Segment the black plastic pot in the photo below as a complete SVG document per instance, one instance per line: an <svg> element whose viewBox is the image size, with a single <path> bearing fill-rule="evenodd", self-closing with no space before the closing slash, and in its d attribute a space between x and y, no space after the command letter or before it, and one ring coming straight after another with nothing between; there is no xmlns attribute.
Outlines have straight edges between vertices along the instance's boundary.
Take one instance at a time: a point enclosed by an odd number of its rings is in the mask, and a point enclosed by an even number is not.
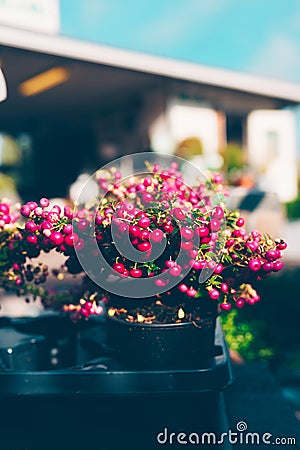
<svg viewBox="0 0 300 450"><path fill-rule="evenodd" d="M216 322L216 317L210 317L201 321L201 323L196 325L190 322L169 324L153 324L133 323L120 320L114 317L108 317L108 343L116 352L115 357L127 367L134 370L148 370L197 369L208 366L214 356L214 342Z"/></svg>

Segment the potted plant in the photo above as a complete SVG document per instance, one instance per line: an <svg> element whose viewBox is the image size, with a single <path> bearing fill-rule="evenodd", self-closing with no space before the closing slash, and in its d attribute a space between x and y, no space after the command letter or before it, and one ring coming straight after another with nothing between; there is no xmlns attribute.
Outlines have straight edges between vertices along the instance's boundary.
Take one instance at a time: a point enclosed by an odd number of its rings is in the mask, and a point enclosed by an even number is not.
<svg viewBox="0 0 300 450"><path fill-rule="evenodd" d="M17 226L9 205L5 202L0 204L1 285L6 289L13 289L23 296L39 296L47 308L57 306L74 320L85 319L94 314L102 314L104 304L108 320L109 344L116 349L117 357L130 368L159 370L203 367L212 359L216 319L219 313L254 304L260 300L255 286L259 280L282 269L282 252L286 247L286 242L255 231L247 233L244 228L244 220L237 211L228 210L226 206L227 191L219 174L211 174L194 186L188 186L179 170L178 158L167 168L148 164L146 171L123 179L120 171L113 167L99 171L96 176L100 191L97 201L82 206L79 199L73 211L68 205L63 210L56 205L50 207L48 199L42 198L39 203L28 202L19 209L24 223ZM70 295L69 291L59 295L50 291L44 283L47 279L48 268L28 266L27 260L51 250L62 253L66 259L63 266L55 272L58 278L63 278L65 273L77 274L84 273L79 288Z"/></svg>

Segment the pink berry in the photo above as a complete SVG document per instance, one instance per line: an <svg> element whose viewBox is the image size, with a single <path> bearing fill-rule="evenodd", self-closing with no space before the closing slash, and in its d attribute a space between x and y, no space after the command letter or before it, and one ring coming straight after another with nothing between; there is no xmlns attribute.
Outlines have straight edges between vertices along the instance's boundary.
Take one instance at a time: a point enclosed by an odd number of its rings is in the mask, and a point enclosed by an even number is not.
<svg viewBox="0 0 300 450"><path fill-rule="evenodd" d="M131 269L129 273L131 277L136 278L140 278L142 275L142 270L140 269Z"/></svg>
<svg viewBox="0 0 300 450"><path fill-rule="evenodd" d="M269 272L273 270L274 266L273 262L266 262L262 264L262 270L267 271L265 272Z"/></svg>
<svg viewBox="0 0 300 450"><path fill-rule="evenodd" d="M20 211L23 216L25 217L29 217L29 216L31 212L31 210L29 206L28 205L24 205L22 206Z"/></svg>
<svg viewBox="0 0 300 450"><path fill-rule="evenodd" d="M216 274L219 274L223 271L224 267L221 263L220 263L216 265L214 271Z"/></svg>
<svg viewBox="0 0 300 450"><path fill-rule="evenodd" d="M190 288L186 291L186 295L188 295L190 297L195 297L197 293L197 292L194 288Z"/></svg>
<svg viewBox="0 0 300 450"><path fill-rule="evenodd" d="M217 300L219 298L220 294L218 290L214 288L213 288L209 290L208 293L209 297L214 300Z"/></svg>
<svg viewBox="0 0 300 450"><path fill-rule="evenodd" d="M273 271L277 272L278 271L282 269L283 265L282 261L278 260L279 261L275 261L273 264Z"/></svg>
<svg viewBox="0 0 300 450"><path fill-rule="evenodd" d="M173 213L174 217L179 220L181 221L185 219L185 217L186 217L184 212L183 212L181 208L174 208Z"/></svg>
<svg viewBox="0 0 300 450"><path fill-rule="evenodd" d="M214 214L213 212L213 217L218 220L221 220L224 216L224 211L222 207L218 206L215 209Z"/></svg>
<svg viewBox="0 0 300 450"><path fill-rule="evenodd" d="M282 240L277 246L278 251L279 250L283 250L287 248L287 243Z"/></svg>
<svg viewBox="0 0 300 450"><path fill-rule="evenodd" d="M236 224L238 227L243 227L245 223L245 220L241 217L237 219Z"/></svg>
<svg viewBox="0 0 300 450"><path fill-rule="evenodd" d="M30 221L26 223L25 227L28 232L33 233L37 230L37 225L32 221Z"/></svg>
<svg viewBox="0 0 300 450"><path fill-rule="evenodd" d="M64 235L63 237L62 233L58 232L54 231L56 232L52 232L50 236L50 240L51 244L56 245L61 245L64 241Z"/></svg>
<svg viewBox="0 0 300 450"><path fill-rule="evenodd" d="M143 185L146 187L148 187L152 185L152 179L150 177L146 177L143 182Z"/></svg>
<svg viewBox="0 0 300 450"><path fill-rule="evenodd" d="M227 293L229 288L227 283L223 282L221 284L221 289L223 293Z"/></svg>
<svg viewBox="0 0 300 450"><path fill-rule="evenodd" d="M170 274L175 277L180 276L181 272L182 272L182 270L181 266L177 265L174 265L170 270Z"/></svg>
<svg viewBox="0 0 300 450"><path fill-rule="evenodd" d="M207 237L209 235L209 231L208 227L199 227L197 228L197 232L199 236L199 237L204 238L202 237Z"/></svg>
<svg viewBox="0 0 300 450"><path fill-rule="evenodd" d="M142 252L146 252L150 250L151 249L151 245L150 242L146 241L145 242L139 243L138 246L138 250Z"/></svg>
<svg viewBox="0 0 300 450"><path fill-rule="evenodd" d="M180 243L182 249L188 251L192 250L193 246L193 242L191 241L181 241L181 245Z"/></svg>
<svg viewBox="0 0 300 450"><path fill-rule="evenodd" d="M259 259L255 258L251 259L250 258L249 264L249 268L253 271L255 272L260 270L261 266L261 263Z"/></svg>
<svg viewBox="0 0 300 450"><path fill-rule="evenodd" d="M139 235L139 239L143 240L141 241L145 241L149 240L150 234L151 233L147 230L142 230Z"/></svg>
<svg viewBox="0 0 300 450"><path fill-rule="evenodd" d="M76 233L72 233L67 235L66 236L64 240L64 241L66 245L71 247L75 245L77 243L78 239L78 235ZM51 237L50 238L51 240Z"/></svg>
<svg viewBox="0 0 300 450"><path fill-rule="evenodd" d="M194 235L194 231L191 229L187 227L182 227L180 231L181 233L181 237L182 235L183 239L187 240L191 240L192 239Z"/></svg>
<svg viewBox="0 0 300 450"><path fill-rule="evenodd" d="M181 292L187 292L188 288L185 284L180 284L178 288L180 291Z"/></svg>
<svg viewBox="0 0 300 450"><path fill-rule="evenodd" d="M221 309L225 311L227 311L231 310L231 304L229 303L222 303L220 306Z"/></svg>
<svg viewBox="0 0 300 450"><path fill-rule="evenodd" d="M41 207L47 207L49 206L50 202L47 198L41 198L39 204L40 202Z"/></svg>
<svg viewBox="0 0 300 450"><path fill-rule="evenodd" d="M122 274L124 273L125 268L124 264L120 263L116 263L112 266L115 271Z"/></svg>
<svg viewBox="0 0 300 450"><path fill-rule="evenodd" d="M235 303L235 306L240 309L244 307L245 301L243 298L238 298Z"/></svg>
<svg viewBox="0 0 300 450"><path fill-rule="evenodd" d="M27 242L31 244L36 244L38 240L36 235L34 234L30 235L29 234L26 238Z"/></svg>
<svg viewBox="0 0 300 450"><path fill-rule="evenodd" d="M266 259L269 261L274 261L278 256L277 250L268 250L265 255Z"/></svg>
<svg viewBox="0 0 300 450"><path fill-rule="evenodd" d="M219 220L213 219L210 222L210 227L211 231L217 232L218 231L219 231L221 226Z"/></svg>
<svg viewBox="0 0 300 450"><path fill-rule="evenodd" d="M135 237L139 237L140 231L139 227L134 225L130 225L132 226L129 226L129 232L131 236Z"/></svg>
<svg viewBox="0 0 300 450"><path fill-rule="evenodd" d="M153 243L158 243L162 241L164 237L162 230L158 229L154 229L151 234L150 237L150 241L155 242Z"/></svg>
<svg viewBox="0 0 300 450"><path fill-rule="evenodd" d="M9 206L5 203L0 203L0 212L4 214L9 214Z"/></svg>

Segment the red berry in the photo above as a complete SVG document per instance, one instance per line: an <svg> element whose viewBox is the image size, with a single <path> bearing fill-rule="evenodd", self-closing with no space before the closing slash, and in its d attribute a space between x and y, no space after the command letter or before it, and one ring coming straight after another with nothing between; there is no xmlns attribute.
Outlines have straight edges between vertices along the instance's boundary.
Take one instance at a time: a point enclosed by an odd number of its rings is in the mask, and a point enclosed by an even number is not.
<svg viewBox="0 0 300 450"><path fill-rule="evenodd" d="M59 232L52 232L50 236L50 242L54 245L61 245L64 241L64 236Z"/></svg>
<svg viewBox="0 0 300 450"><path fill-rule="evenodd" d="M72 224L68 224L64 226L63 231L66 234L71 234L73 232L73 228Z"/></svg>
<svg viewBox="0 0 300 450"><path fill-rule="evenodd" d="M224 217L224 211L222 207L218 206L217 205L213 214L214 219L220 220L221 219Z"/></svg>
<svg viewBox="0 0 300 450"><path fill-rule="evenodd" d="M283 250L287 248L287 243L283 241L282 241L277 245L277 249L279 250Z"/></svg>
<svg viewBox="0 0 300 450"><path fill-rule="evenodd" d="M144 230L140 232L139 235L139 239L143 240L141 241L145 241L149 240L150 234L151 233L147 230Z"/></svg>
<svg viewBox="0 0 300 450"><path fill-rule="evenodd" d="M148 187L152 185L152 179L150 177L146 177L143 182L143 185L146 187Z"/></svg>
<svg viewBox="0 0 300 450"><path fill-rule="evenodd" d="M214 272L217 274L219 274L223 271L224 267L221 263L220 263L216 265L214 269Z"/></svg>
<svg viewBox="0 0 300 450"><path fill-rule="evenodd" d="M187 292L188 288L185 284L180 284L178 288L179 288L180 291L184 293L185 292Z"/></svg>
<svg viewBox="0 0 300 450"><path fill-rule="evenodd" d="M235 306L240 309L244 307L245 301L243 298L238 298L236 301Z"/></svg>
<svg viewBox="0 0 300 450"><path fill-rule="evenodd" d="M208 293L209 297L214 300L217 300L219 298L220 294L220 292L216 289L214 288L208 291Z"/></svg>
<svg viewBox="0 0 300 450"><path fill-rule="evenodd" d="M28 205L24 205L22 206L20 211L23 216L25 217L29 217L29 216L31 212L31 210L29 206Z"/></svg>
<svg viewBox="0 0 300 450"><path fill-rule="evenodd" d="M259 259L255 258L251 259L250 259L249 263L247 264L249 264L249 268L253 271L255 272L260 270L261 266L261 261Z"/></svg>
<svg viewBox="0 0 300 450"><path fill-rule="evenodd" d="M141 217L138 222L139 227L143 228L147 228L150 226L150 222L151 223L149 218L147 217Z"/></svg>
<svg viewBox="0 0 300 450"><path fill-rule="evenodd" d="M124 264L120 263L116 263L113 265L113 269L119 273L122 274L124 273L125 268Z"/></svg>
<svg viewBox="0 0 300 450"><path fill-rule="evenodd" d="M5 203L0 203L0 212L4 214L9 214L9 206Z"/></svg>
<svg viewBox="0 0 300 450"><path fill-rule="evenodd" d="M241 217L237 219L236 224L239 228L240 227L244 226L245 222L245 220Z"/></svg>
<svg viewBox="0 0 300 450"><path fill-rule="evenodd" d="M139 227L135 225L131 225L130 227L129 225L129 232L131 236L135 237L139 237L140 231Z"/></svg>
<svg viewBox="0 0 300 450"><path fill-rule="evenodd" d="M173 276L175 277L180 276L180 275L182 271L182 270L181 266L177 265L175 265L170 269L169 273Z"/></svg>
<svg viewBox="0 0 300 450"><path fill-rule="evenodd" d="M167 233L172 233L174 229L173 225L168 223L166 224L165 224L163 228L165 229L163 230Z"/></svg>
<svg viewBox="0 0 300 450"><path fill-rule="evenodd" d="M142 275L142 270L140 269L131 269L129 273L131 277L136 278L140 278Z"/></svg>
<svg viewBox="0 0 300 450"><path fill-rule="evenodd" d="M166 266L166 267L170 268L175 266L176 262L171 260L167 260L165 264Z"/></svg>
<svg viewBox="0 0 300 450"><path fill-rule="evenodd" d="M180 243L182 249L187 251L192 250L193 246L193 242L191 241L181 241L181 245Z"/></svg>
<svg viewBox="0 0 300 450"><path fill-rule="evenodd" d="M41 207L47 207L49 206L50 202L47 198L41 198L39 204L40 202Z"/></svg>
<svg viewBox="0 0 300 450"><path fill-rule="evenodd" d="M185 217L186 217L184 212L183 212L181 208L174 208L173 213L174 217L179 220L181 221L185 219Z"/></svg>
<svg viewBox="0 0 300 450"><path fill-rule="evenodd" d="M66 236L64 241L67 246L73 246L77 243L78 239L78 235L75 233L71 233ZM50 238L51 240L51 237Z"/></svg>
<svg viewBox="0 0 300 450"><path fill-rule="evenodd" d="M38 240L36 235L32 234L34 235L28 235L26 238L27 242L31 244L36 244Z"/></svg>
<svg viewBox="0 0 300 450"><path fill-rule="evenodd" d="M164 237L162 230L158 229L154 229L151 234L150 237L150 241L155 242L153 243L158 243L162 241Z"/></svg>
<svg viewBox="0 0 300 450"><path fill-rule="evenodd" d="M138 246L138 250L143 251L141 252L146 252L150 250L151 248L151 246L150 242L146 241L146 242L139 243Z"/></svg>
<svg viewBox="0 0 300 450"><path fill-rule="evenodd" d="M202 237L207 237L209 235L209 231L208 227L199 227L197 228L197 232L199 236L199 237L204 238Z"/></svg>
<svg viewBox="0 0 300 450"><path fill-rule="evenodd" d="M262 264L262 269L267 272L269 272L273 270L274 266L273 262L266 262Z"/></svg>
<svg viewBox="0 0 300 450"><path fill-rule="evenodd" d="M181 227L180 233L181 231L181 235L184 239L188 240L191 240L192 239L194 235L194 231L191 229L187 227L183 227L182 229Z"/></svg>
<svg viewBox="0 0 300 450"><path fill-rule="evenodd" d="M217 232L218 231L219 231L221 226L219 221L215 219L212 219L210 222L210 227L211 231Z"/></svg>
<svg viewBox="0 0 300 450"><path fill-rule="evenodd" d="M231 308L231 304L229 303L222 303L220 306L221 309L225 311L229 311Z"/></svg>
<svg viewBox="0 0 300 450"><path fill-rule="evenodd" d="M228 284L224 282L222 283L221 284L221 289L223 293L227 293L229 288L228 289Z"/></svg>
<svg viewBox="0 0 300 450"><path fill-rule="evenodd" d="M283 265L282 261L278 260L279 261L275 261L273 264L273 271L277 272L278 271L282 269Z"/></svg>
<svg viewBox="0 0 300 450"><path fill-rule="evenodd" d="M186 295L188 295L190 297L195 297L197 293L197 292L194 288L190 288L186 291Z"/></svg>
<svg viewBox="0 0 300 450"><path fill-rule="evenodd" d="M26 223L25 227L28 232L29 230L29 233L34 233L37 229L37 227L35 223L31 220L30 221Z"/></svg>

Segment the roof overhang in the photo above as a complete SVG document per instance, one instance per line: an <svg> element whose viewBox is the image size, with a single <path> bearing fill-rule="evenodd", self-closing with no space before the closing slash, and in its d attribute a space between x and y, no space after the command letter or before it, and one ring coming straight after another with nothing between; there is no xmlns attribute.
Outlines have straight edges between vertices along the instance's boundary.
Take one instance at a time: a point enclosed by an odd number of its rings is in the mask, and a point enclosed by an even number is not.
<svg viewBox="0 0 300 450"><path fill-rule="evenodd" d="M209 67L202 65L130 51L115 48L56 35L46 35L0 26L0 44L5 46L18 48L46 54L60 56L93 63L145 73L178 80L183 80L206 85L272 98L292 104L300 103L300 84L265 78L227 70Z"/></svg>

